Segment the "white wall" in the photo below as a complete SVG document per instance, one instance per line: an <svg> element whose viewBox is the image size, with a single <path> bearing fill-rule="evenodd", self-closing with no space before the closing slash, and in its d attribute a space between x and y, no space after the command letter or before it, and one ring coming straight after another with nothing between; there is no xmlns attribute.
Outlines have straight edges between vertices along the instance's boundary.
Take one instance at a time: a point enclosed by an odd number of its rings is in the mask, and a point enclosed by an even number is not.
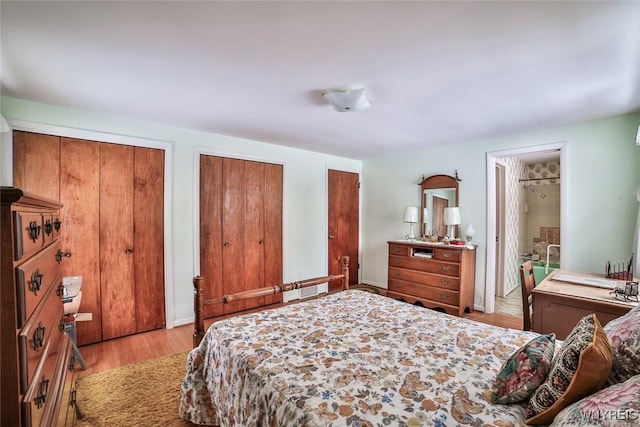
<svg viewBox="0 0 640 427"><path fill-rule="evenodd" d="M361 173L361 161L264 143L151 123L132 119L50 106L6 97L2 97L1 112L9 121L16 120L109 134L130 137L167 141L173 145L172 175L165 178L170 180L172 200L170 229L172 245L165 254L171 259L171 277L166 278L173 284L173 303L174 319L168 319L168 323L182 324L193 320L192 279L198 267L194 265L195 233L197 226L194 222L195 196L197 192L194 187L197 152L204 151L238 157L283 163L284 179L283 243L284 281L290 281L327 274L327 168ZM2 170L0 176L2 185L9 185L11 163L5 160L12 158L9 140L3 137L0 153Z"/></svg>
<svg viewBox="0 0 640 427"><path fill-rule="evenodd" d="M363 217L362 282L387 287L387 241L400 238L406 234L406 225L402 221L403 206L419 204L420 194L418 184L424 175L443 174L453 175L457 169L460 179L461 231L471 222L476 232L473 241L479 245L477 255L475 300L476 308L484 308L486 248L487 240L487 153L518 148L563 142L567 143L567 162L562 164L562 180L567 180L568 190L567 200L568 228L562 230L569 242L570 253L563 252L563 267L582 271L601 272L607 259L625 259L631 254L633 233L638 207L635 195L640 179L640 147L634 145L640 114L633 114L574 125L480 141L474 141L366 160L363 165Z"/></svg>

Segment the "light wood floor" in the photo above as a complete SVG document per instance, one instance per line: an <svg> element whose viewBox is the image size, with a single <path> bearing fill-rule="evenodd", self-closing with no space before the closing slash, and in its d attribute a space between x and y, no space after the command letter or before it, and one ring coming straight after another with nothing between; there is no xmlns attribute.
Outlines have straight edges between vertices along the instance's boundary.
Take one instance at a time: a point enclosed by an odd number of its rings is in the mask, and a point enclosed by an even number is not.
<svg viewBox="0 0 640 427"><path fill-rule="evenodd" d="M80 351L86 365L86 370L77 369L76 373L77 378L153 358L190 350L192 346L193 325L189 324L170 329L163 329L129 336L80 347ZM522 329L522 318L497 313L487 314L480 312L474 312L464 317L481 322L507 328ZM213 319L206 321L205 326L209 326Z"/></svg>

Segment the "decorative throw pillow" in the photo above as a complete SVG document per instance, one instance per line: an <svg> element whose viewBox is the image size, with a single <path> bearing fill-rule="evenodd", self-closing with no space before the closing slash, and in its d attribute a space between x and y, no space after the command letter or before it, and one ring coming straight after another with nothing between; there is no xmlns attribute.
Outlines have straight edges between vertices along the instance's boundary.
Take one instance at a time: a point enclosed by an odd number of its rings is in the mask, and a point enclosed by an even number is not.
<svg viewBox="0 0 640 427"><path fill-rule="evenodd" d="M613 362L611 373L608 379L608 384L614 384L623 382L635 375L640 374L640 304L623 316L609 322L604 328L612 348Z"/></svg>
<svg viewBox="0 0 640 427"><path fill-rule="evenodd" d="M618 427L627 426L637 426L640 422L640 375L636 375L623 383L613 385L570 405L562 410L553 420L552 427L567 427L574 426L578 427L614 425Z"/></svg>
<svg viewBox="0 0 640 427"><path fill-rule="evenodd" d="M544 383L533 393L526 410L527 424L537 425L542 424L550 424L557 413L570 404L601 389L610 373L612 362L612 351L607 337L595 314L590 314L579 321L564 342L559 352L554 359L548 376Z"/></svg>
<svg viewBox="0 0 640 427"><path fill-rule="evenodd" d="M493 403L506 404L521 402L527 400L547 377L555 349L555 333L537 336L512 354L502 366L494 382L491 393L491 399Z"/></svg>

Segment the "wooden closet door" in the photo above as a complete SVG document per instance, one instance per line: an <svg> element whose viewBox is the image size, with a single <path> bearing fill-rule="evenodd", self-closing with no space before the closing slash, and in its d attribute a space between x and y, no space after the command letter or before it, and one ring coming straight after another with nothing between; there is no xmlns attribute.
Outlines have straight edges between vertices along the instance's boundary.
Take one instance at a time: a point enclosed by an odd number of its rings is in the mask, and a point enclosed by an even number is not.
<svg viewBox="0 0 640 427"><path fill-rule="evenodd" d="M224 296L223 275L222 208L222 182L223 176L222 172L223 162L221 157L200 155L200 199L199 203L200 219L200 274L204 279L205 286L204 291L204 300ZM223 303L204 306L204 317L207 318L222 315L224 311Z"/></svg>
<svg viewBox="0 0 640 427"><path fill-rule="evenodd" d="M13 136L13 185L25 191L31 192L39 196L59 201L60 193L60 137L20 131L14 131Z"/></svg>
<svg viewBox="0 0 640 427"><path fill-rule="evenodd" d="M133 174L134 148L129 146L103 143L101 147L100 174L100 268L102 272L101 283L102 340L104 340L136 333L134 265L133 217Z"/></svg>
<svg viewBox="0 0 640 427"><path fill-rule="evenodd" d="M68 138L61 138L62 154L60 164L60 202L64 204L62 215L61 249L72 254L61 263L63 276L82 275L83 280L82 287L83 295L79 312L92 314L92 320L77 322L77 339L79 345L100 342L102 338L100 295L100 262L99 215L100 143Z"/></svg>
<svg viewBox="0 0 640 427"><path fill-rule="evenodd" d="M205 279L205 300L249 289L282 283L282 166L260 162L201 155L200 160L200 273ZM276 295L226 304L204 306L206 318L253 308L261 305L280 302L281 296Z"/></svg>
<svg viewBox="0 0 640 427"><path fill-rule="evenodd" d="M264 209L265 187L265 163L250 161L245 161L245 195L246 199L244 223L244 279L244 289L253 289L265 286L265 277L264 273L265 263L265 242L264 227L265 213ZM246 307L252 307L264 305L265 297L247 300Z"/></svg>
<svg viewBox="0 0 640 427"><path fill-rule="evenodd" d="M134 147L133 207L134 247L135 307L136 329L138 333L165 327L164 257L164 205L163 201L164 191L164 151L150 148Z"/></svg>
<svg viewBox="0 0 640 427"><path fill-rule="evenodd" d="M244 276L245 252L244 243L246 206L245 161L231 158L223 158L223 176L222 185L223 191L222 226L223 247L222 249L224 294L230 294L235 293L248 289ZM247 300L224 304L224 313L231 313L251 307Z"/></svg>
<svg viewBox="0 0 640 427"><path fill-rule="evenodd" d="M275 164L265 164L265 180L264 201L263 203L264 209L264 286L283 283L282 240L283 227L282 222L283 196L283 166ZM265 304L281 302L281 296L277 295L265 297Z"/></svg>

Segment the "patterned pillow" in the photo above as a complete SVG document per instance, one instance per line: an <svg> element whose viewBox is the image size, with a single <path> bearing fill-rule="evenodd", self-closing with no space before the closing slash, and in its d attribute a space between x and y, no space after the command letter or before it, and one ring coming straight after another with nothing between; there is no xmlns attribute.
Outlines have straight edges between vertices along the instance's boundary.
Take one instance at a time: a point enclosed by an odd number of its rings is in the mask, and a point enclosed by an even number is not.
<svg viewBox="0 0 640 427"><path fill-rule="evenodd" d="M491 394L492 403L507 404L521 402L527 400L535 390L547 377L555 349L555 334L546 334L534 338L511 355L503 365L494 382Z"/></svg>
<svg viewBox="0 0 640 427"><path fill-rule="evenodd" d="M625 315L609 322L604 328L610 342L612 348L613 358L613 363L611 373L608 379L608 384L614 384L623 382L635 375L640 374L640 304Z"/></svg>
<svg viewBox="0 0 640 427"><path fill-rule="evenodd" d="M572 404L561 411L555 418L551 426L555 427L586 426L637 426L640 422L640 375L636 375L623 383L613 385Z"/></svg>
<svg viewBox="0 0 640 427"><path fill-rule="evenodd" d="M601 389L610 373L612 362L612 351L607 337L595 314L590 314L579 321L564 342L559 352L554 359L548 376L544 383L536 390L529 401L526 412L527 424L550 424L557 413L570 404Z"/></svg>

